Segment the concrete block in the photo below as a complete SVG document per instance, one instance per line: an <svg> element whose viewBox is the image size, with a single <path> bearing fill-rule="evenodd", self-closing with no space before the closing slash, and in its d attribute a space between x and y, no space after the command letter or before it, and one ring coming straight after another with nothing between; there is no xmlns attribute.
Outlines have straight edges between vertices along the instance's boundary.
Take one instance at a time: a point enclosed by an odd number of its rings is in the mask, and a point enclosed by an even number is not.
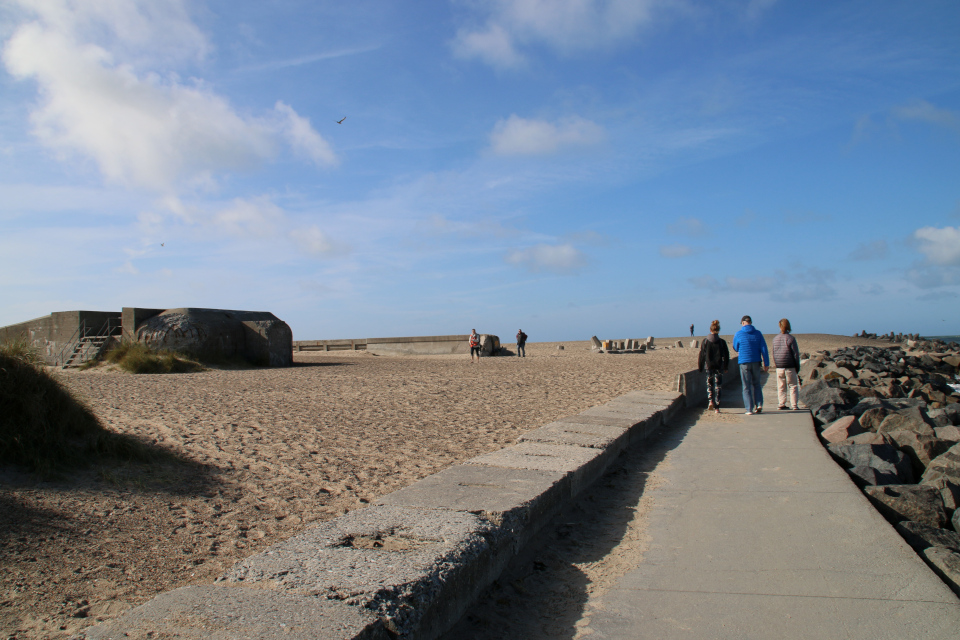
<svg viewBox="0 0 960 640"><path fill-rule="evenodd" d="M391 636L374 612L321 597L257 588L220 584L183 587L160 595L114 620L85 630L82 636L90 640L145 640L152 638L195 640L311 640L317 638L336 640L388 640Z"/></svg>
<svg viewBox="0 0 960 640"><path fill-rule="evenodd" d="M515 551L529 539L555 514L563 501L571 495L571 477L567 472L501 468L475 465L458 465L427 477L409 486L381 498L377 504L425 509L442 509L475 513L506 530L513 538Z"/></svg>
<svg viewBox="0 0 960 640"><path fill-rule="evenodd" d="M623 427L600 425L585 425L572 423L554 422L521 435L517 440L521 442L536 442L571 445L604 449L612 447L616 448L621 439L625 445L628 438L628 429Z"/></svg>
<svg viewBox="0 0 960 640"><path fill-rule="evenodd" d="M470 459L464 464L481 465L504 468L546 471L558 471L571 475L571 496L576 496L604 473L613 458L606 450L573 445L551 444L525 442Z"/></svg>
<svg viewBox="0 0 960 640"><path fill-rule="evenodd" d="M477 593L494 579L512 553L512 536L482 518L470 513L445 510L428 510L390 506L375 506L352 512L295 536L235 565L224 577L224 584L241 584L325 600L333 600L375 614L390 632L400 637L433 638L454 623L464 612ZM332 638L324 633L314 637Z"/></svg>

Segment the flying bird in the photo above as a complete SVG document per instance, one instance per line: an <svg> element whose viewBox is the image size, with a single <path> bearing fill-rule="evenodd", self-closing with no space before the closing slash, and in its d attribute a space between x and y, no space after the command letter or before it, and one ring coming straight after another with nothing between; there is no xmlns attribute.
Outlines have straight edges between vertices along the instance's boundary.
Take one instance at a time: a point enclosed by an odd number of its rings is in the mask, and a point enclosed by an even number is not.
<svg viewBox="0 0 960 640"><path fill-rule="evenodd" d="M347 118L345 117L344 117L337 121L337 124L342 124L342 122Z"/></svg>
<svg viewBox="0 0 960 640"><path fill-rule="evenodd" d="M161 247L163 247L165 243L161 243Z"/></svg>

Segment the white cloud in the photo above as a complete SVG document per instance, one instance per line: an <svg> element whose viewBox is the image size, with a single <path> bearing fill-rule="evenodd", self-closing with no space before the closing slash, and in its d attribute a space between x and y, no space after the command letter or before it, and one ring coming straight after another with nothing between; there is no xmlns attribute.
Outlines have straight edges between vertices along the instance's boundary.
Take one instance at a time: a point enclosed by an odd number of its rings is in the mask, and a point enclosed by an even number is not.
<svg viewBox="0 0 960 640"><path fill-rule="evenodd" d="M214 213L210 221L222 230L232 235L239 236L251 235L256 236L272 235L285 218L284 212L267 198L262 197L254 199L235 198L230 206Z"/></svg>
<svg viewBox="0 0 960 640"><path fill-rule="evenodd" d="M944 266L960 266L960 227L948 227L941 228L929 227L920 228L914 232L914 237L919 243L919 249L926 257L929 263Z"/></svg>
<svg viewBox="0 0 960 640"><path fill-rule="evenodd" d="M341 254L345 252L347 248L334 241L316 226L312 226L308 228L295 230L289 233L291 238L303 252L309 255L323 257L327 257Z"/></svg>
<svg viewBox="0 0 960 640"><path fill-rule="evenodd" d="M671 245L661 245L659 248L660 255L667 258L680 258L689 256L700 252L700 248L693 247L683 244L673 244Z"/></svg>
<svg viewBox="0 0 960 640"><path fill-rule="evenodd" d="M517 266L521 266L533 272L543 272L566 273L575 271L586 264L586 258L583 253L570 244L553 245L542 244L522 250L514 250L508 253L505 259L509 263Z"/></svg>
<svg viewBox="0 0 960 640"><path fill-rule="evenodd" d="M512 114L510 117L497 123L490 135L491 150L498 155L545 155L555 153L565 148L598 144L604 139L604 131L599 125L579 117L565 118L554 124L543 120L525 119Z"/></svg>
<svg viewBox="0 0 960 640"><path fill-rule="evenodd" d="M653 10L667 4L659 0L497 0L475 5L481 13L482 27L459 30L453 44L454 52L463 57L475 57L497 67L517 67L524 59L518 47L542 44L562 53L607 48L635 37L640 28L651 21Z"/></svg>
<svg viewBox="0 0 960 640"><path fill-rule="evenodd" d="M167 193L211 183L218 173L249 167L274 156L281 138L319 164L334 164L335 158L327 143L314 131L307 120L279 101L272 116L257 118L239 115L228 102L198 81L184 84L174 72L137 71L136 66L168 61L167 44L179 44L198 56L205 54L205 39L188 19L181 3L125 3L114 1L76 4L50 0L30 5L40 20L20 25L4 46L3 59L7 69L15 78L35 80L38 86L39 100L31 115L35 135L64 159L74 156L92 159L107 181Z"/></svg>

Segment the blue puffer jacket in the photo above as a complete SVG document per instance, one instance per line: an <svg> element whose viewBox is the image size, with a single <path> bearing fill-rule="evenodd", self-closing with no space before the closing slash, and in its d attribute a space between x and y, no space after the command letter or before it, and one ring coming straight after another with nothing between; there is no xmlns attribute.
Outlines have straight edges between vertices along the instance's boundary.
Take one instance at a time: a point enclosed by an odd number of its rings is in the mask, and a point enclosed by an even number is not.
<svg viewBox="0 0 960 640"><path fill-rule="evenodd" d="M769 366L769 357L766 343L761 332L752 325L746 325L735 334L732 347L739 355L738 364L744 364L762 361L764 366Z"/></svg>

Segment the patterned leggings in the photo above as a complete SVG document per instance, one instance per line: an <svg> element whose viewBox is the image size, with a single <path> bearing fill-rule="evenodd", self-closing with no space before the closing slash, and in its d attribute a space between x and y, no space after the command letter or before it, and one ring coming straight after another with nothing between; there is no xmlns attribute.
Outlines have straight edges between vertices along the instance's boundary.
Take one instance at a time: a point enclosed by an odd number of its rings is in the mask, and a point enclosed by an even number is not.
<svg viewBox="0 0 960 640"><path fill-rule="evenodd" d="M722 382L722 372L718 370L706 370L707 393L708 401L718 408L720 405L720 398Z"/></svg>

